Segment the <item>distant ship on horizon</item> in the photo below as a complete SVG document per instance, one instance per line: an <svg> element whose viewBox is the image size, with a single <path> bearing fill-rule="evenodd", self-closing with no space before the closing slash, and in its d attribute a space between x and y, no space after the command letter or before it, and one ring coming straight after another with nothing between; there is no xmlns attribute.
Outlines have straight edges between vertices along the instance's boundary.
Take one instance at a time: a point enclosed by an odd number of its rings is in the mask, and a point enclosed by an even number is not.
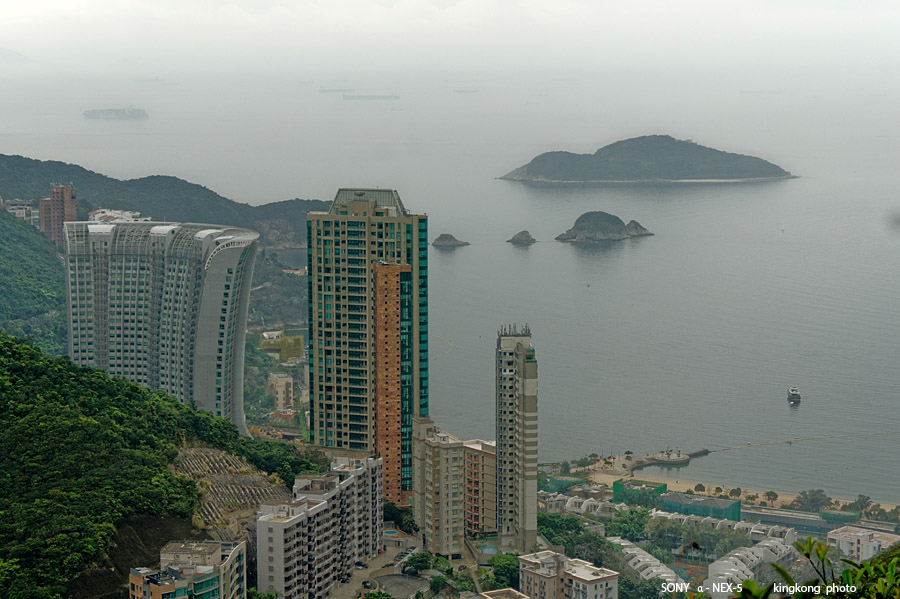
<svg viewBox="0 0 900 599"><path fill-rule="evenodd" d="M116 120L145 120L150 117L145 109L128 107L126 108L117 108L95 109L85 110L83 114L85 119Z"/></svg>

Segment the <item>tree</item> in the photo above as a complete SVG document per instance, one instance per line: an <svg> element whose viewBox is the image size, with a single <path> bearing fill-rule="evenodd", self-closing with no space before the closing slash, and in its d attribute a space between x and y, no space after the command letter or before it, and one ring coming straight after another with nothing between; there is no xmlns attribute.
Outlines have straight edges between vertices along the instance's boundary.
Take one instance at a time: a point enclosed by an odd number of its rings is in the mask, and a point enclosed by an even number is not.
<svg viewBox="0 0 900 599"><path fill-rule="evenodd" d="M717 494L717 495L722 493L723 491L722 487L717 486L714 490L714 493Z"/></svg>
<svg viewBox="0 0 900 599"><path fill-rule="evenodd" d="M379 590L375 590L365 596L368 599L393 599L392 595L384 591ZM277 596L273 591L273 597Z"/></svg>
<svg viewBox="0 0 900 599"><path fill-rule="evenodd" d="M564 461L561 466L559 471L563 474L568 474L570 473L571 467L568 461Z"/></svg>
<svg viewBox="0 0 900 599"><path fill-rule="evenodd" d="M440 593L443 589L447 583L448 579L445 575L436 575L431 578L429 582L429 587L432 593L436 595Z"/></svg>
<svg viewBox="0 0 900 599"><path fill-rule="evenodd" d="M696 493L700 493L705 492L706 488L703 484L697 483L699 484L695 485L694 490Z"/></svg>
<svg viewBox="0 0 900 599"><path fill-rule="evenodd" d="M488 590L493 590L501 588L496 582L495 576L492 571L486 568L478 568L475 572L478 582L478 583L483 591Z"/></svg>
<svg viewBox="0 0 900 599"><path fill-rule="evenodd" d="M599 457L600 456L596 453L590 453L588 457L592 459L593 460L597 460Z"/></svg>
<svg viewBox="0 0 900 599"><path fill-rule="evenodd" d="M418 571L422 571L430 569L434 562L434 557L429 551L421 551L410 556L407 560L407 566L414 568Z"/></svg>
<svg viewBox="0 0 900 599"><path fill-rule="evenodd" d="M274 590L267 593L262 593L258 591L255 587L251 587L247 589L247 599L277 599L277 594ZM390 595L384 594L391 599L393 599Z"/></svg>
<svg viewBox="0 0 900 599"><path fill-rule="evenodd" d="M414 520L411 507L407 506L398 506L394 503L390 501L384 501L384 515L383 517L385 522L393 522L398 529L409 534L416 533L419 529Z"/></svg>
<svg viewBox="0 0 900 599"><path fill-rule="evenodd" d="M646 528L648 522L650 518L650 510L645 508L632 508L626 511L619 511L614 515L613 519L607 527L606 531L609 536L618 536L634 542L645 536Z"/></svg>
<svg viewBox="0 0 900 599"><path fill-rule="evenodd" d="M432 563L432 568L441 572L447 575L452 574L453 568L449 561L445 557L439 556L434 556Z"/></svg>
<svg viewBox="0 0 900 599"><path fill-rule="evenodd" d="M663 581L660 579L640 580L632 575L623 575L619 577L618 586L618 595L619 599L644 599L660 597L660 593L661 585Z"/></svg>
<svg viewBox="0 0 900 599"><path fill-rule="evenodd" d="M843 506L841 510L852 512L858 512L865 513L873 503L870 497L865 495L860 494L855 501L849 503Z"/></svg>
<svg viewBox="0 0 900 599"><path fill-rule="evenodd" d="M489 563L493 570L494 579L499 588L511 587L518 590L519 586L519 566L518 555L509 553L496 555L490 558Z"/></svg>
<svg viewBox="0 0 900 599"><path fill-rule="evenodd" d="M723 529L717 532L721 533L719 538L715 545L716 558L720 558L734 550L740 547L748 547L752 546L752 542L749 536L745 532L728 529Z"/></svg>
<svg viewBox="0 0 900 599"><path fill-rule="evenodd" d="M729 492L729 496L736 498L740 498L742 494L742 489L739 487L733 489Z"/></svg>
<svg viewBox="0 0 900 599"><path fill-rule="evenodd" d="M833 500L825 494L823 490L819 489L802 491L790 505L790 508L803 511L816 512L829 507L833 505Z"/></svg>
<svg viewBox="0 0 900 599"><path fill-rule="evenodd" d="M649 540L655 545L669 551L677 551L682 545L682 537L684 526L675 520L670 520L666 518L657 518L650 521L647 525L647 535Z"/></svg>
<svg viewBox="0 0 900 599"><path fill-rule="evenodd" d="M772 491L768 491L764 494L769 502L774 503L778 498L779 497L777 492Z"/></svg>
<svg viewBox="0 0 900 599"><path fill-rule="evenodd" d="M815 579L803 582L796 582L784 568L774 565L773 568L788 586L797 584L808 587L819 587L824 590L830 585L838 587L825 593L803 593L802 597L837 599L876 598L893 598L900 595L900 579L896 574L898 567L898 558L894 557L888 562L873 560L867 563L858 564L847 562L848 568L843 568L828 556L829 546L810 537L804 542L798 542L794 545L806 559L815 573ZM752 581L745 581L740 595L741 599L769 599L775 597L774 583L764 586Z"/></svg>

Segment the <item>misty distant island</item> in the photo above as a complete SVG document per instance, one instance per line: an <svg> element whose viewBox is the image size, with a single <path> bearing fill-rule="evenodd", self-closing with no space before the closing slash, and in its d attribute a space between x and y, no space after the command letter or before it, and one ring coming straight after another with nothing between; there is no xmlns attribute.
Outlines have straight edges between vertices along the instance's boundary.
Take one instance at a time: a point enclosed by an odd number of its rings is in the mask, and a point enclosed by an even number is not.
<svg viewBox="0 0 900 599"><path fill-rule="evenodd" d="M699 145L691 140L679 140L667 135L650 135L619 141L601 148L592 154L578 154L562 151L556 151L540 154L527 164L504 175L501 179L544 184L638 183L665 182L729 183L794 178L791 173L772 163L756 157L731 153Z"/></svg>
<svg viewBox="0 0 900 599"><path fill-rule="evenodd" d="M598 243L621 240L635 237L650 236L655 235L634 220L630 221L627 225L617 216L601 211L592 211L583 214L576 220L572 228L555 238L559 241L577 243Z"/></svg>

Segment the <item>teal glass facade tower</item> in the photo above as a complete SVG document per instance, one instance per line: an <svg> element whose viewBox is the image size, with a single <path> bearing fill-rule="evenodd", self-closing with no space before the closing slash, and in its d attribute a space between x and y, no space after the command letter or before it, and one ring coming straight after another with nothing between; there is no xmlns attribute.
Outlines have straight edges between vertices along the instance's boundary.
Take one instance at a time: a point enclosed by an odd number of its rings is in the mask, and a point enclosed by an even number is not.
<svg viewBox="0 0 900 599"><path fill-rule="evenodd" d="M428 416L429 380L428 343L428 239L427 216L408 212L395 189L339 189L329 212L311 212L307 214L310 387L310 427L312 443L330 449L375 453L380 445L379 435L399 433L400 461L397 465L401 482L393 490L389 482L394 464L385 455L385 494L388 499L403 500L412 491L412 418ZM388 394L377 388L378 370L377 349L376 305L389 300L389 305L400 307L393 334L397 334L396 360L399 371L399 422L376 426L376 411L390 408ZM389 299L375 296L375 264L404 265L410 267L399 274L399 283Z"/></svg>

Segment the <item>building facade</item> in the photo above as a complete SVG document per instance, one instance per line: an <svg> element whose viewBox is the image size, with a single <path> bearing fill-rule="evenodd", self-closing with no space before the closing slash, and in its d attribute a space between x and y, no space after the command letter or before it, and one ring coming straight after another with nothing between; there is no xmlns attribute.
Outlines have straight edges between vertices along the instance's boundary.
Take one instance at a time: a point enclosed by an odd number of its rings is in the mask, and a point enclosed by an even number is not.
<svg viewBox="0 0 900 599"><path fill-rule="evenodd" d="M544 551L536 553L519 556L519 590L532 599L618 599L618 581L619 573L605 568L596 567L592 563L582 560L569 558L563 554L550 551Z"/></svg>
<svg viewBox="0 0 900 599"><path fill-rule="evenodd" d="M149 222L153 217L147 216L142 217L140 212L134 211L119 210L100 208L89 213L89 221L96 222L127 222L142 221Z"/></svg>
<svg viewBox="0 0 900 599"><path fill-rule="evenodd" d="M39 208L34 206L34 202L30 200L16 200L4 201L0 197L0 203L6 211L15 217L25 221L36 228L40 229Z"/></svg>
<svg viewBox="0 0 900 599"><path fill-rule="evenodd" d="M491 441L475 440L463 441L464 447L466 497L465 508L465 534L471 538L478 534L494 533L497 529L496 518L497 494L496 443Z"/></svg>
<svg viewBox="0 0 900 599"><path fill-rule="evenodd" d="M170 393L178 399L233 422L243 434L247 434L243 410L243 356L252 272L256 254L258 234L247 229L195 224L165 224L148 222L106 223L71 222L65 225L70 358L78 365L96 367L150 388Z"/></svg>
<svg viewBox="0 0 900 599"><path fill-rule="evenodd" d="M160 569L132 568L129 575L129 599L167 599L177 597L181 599L245 599L247 595L246 572L246 542L235 543L211 541L175 541L167 544L160 552Z"/></svg>
<svg viewBox="0 0 900 599"><path fill-rule="evenodd" d="M49 198L39 200L39 227L57 247L63 247L65 242L64 222L76 221L76 192L73 185L51 185Z"/></svg>
<svg viewBox="0 0 900 599"><path fill-rule="evenodd" d="M338 581L349 579L357 561L363 561L378 554L383 545L383 501L382 460L378 458L353 459L339 458L332 463L330 475L300 477L295 482L292 502L288 504L260 505L257 521L257 588L262 592L276 591L282 599L326 599Z"/></svg>
<svg viewBox="0 0 900 599"><path fill-rule="evenodd" d="M524 553L533 549L537 538L538 386L537 363L529 327L509 326L501 329L498 335L495 357L497 450L496 462L497 480L497 530L501 547Z"/></svg>
<svg viewBox="0 0 900 599"><path fill-rule="evenodd" d="M307 216L308 236L310 427L313 443L331 449L377 452L384 457L386 499L406 503L412 492L412 418L428 415L428 321L427 216L409 213L395 190L371 189L339 189L329 212L310 212Z"/></svg>
<svg viewBox="0 0 900 599"><path fill-rule="evenodd" d="M413 516L425 540L425 548L434 553L454 557L462 554L465 537L495 531L496 497L496 464L493 444L479 440L463 441L448 433L438 430L431 419L415 418L414 423L413 462Z"/></svg>
<svg viewBox="0 0 900 599"><path fill-rule="evenodd" d="M275 410L283 412L295 409L294 398L294 381L292 376L286 373L279 373L270 373L267 382L267 392L275 398Z"/></svg>
<svg viewBox="0 0 900 599"><path fill-rule="evenodd" d="M837 549L842 553L857 562L868 560L900 541L900 535L893 534L881 531L875 531L853 526L843 526L827 533L827 541L828 545Z"/></svg>

